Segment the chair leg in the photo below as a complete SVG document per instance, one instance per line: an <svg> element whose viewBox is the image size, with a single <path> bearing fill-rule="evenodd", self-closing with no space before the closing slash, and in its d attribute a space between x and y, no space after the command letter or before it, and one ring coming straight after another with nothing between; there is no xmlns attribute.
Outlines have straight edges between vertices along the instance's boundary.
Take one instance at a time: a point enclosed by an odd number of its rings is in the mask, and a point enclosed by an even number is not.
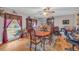
<svg viewBox="0 0 79 59"><path fill-rule="evenodd" d="M51 45L52 41L52 35L50 35L49 40L49 45Z"/></svg>
<svg viewBox="0 0 79 59"><path fill-rule="evenodd" d="M74 52L74 45L72 45L72 49Z"/></svg>
<svg viewBox="0 0 79 59"><path fill-rule="evenodd" d="M42 46L42 41L41 43L41 48Z"/></svg>
<svg viewBox="0 0 79 59"><path fill-rule="evenodd" d="M42 47L42 39L40 37L41 45L41 49Z"/></svg>
<svg viewBox="0 0 79 59"><path fill-rule="evenodd" d="M45 52L45 44L43 44L43 49Z"/></svg>
<svg viewBox="0 0 79 59"><path fill-rule="evenodd" d="M32 44L30 42L30 52L31 50L31 46Z"/></svg>
<svg viewBox="0 0 79 59"><path fill-rule="evenodd" d="M37 45L35 43L35 50L36 52L36 47Z"/></svg>
<svg viewBox="0 0 79 59"><path fill-rule="evenodd" d="M43 49L45 52L45 40L44 38L43 45Z"/></svg>

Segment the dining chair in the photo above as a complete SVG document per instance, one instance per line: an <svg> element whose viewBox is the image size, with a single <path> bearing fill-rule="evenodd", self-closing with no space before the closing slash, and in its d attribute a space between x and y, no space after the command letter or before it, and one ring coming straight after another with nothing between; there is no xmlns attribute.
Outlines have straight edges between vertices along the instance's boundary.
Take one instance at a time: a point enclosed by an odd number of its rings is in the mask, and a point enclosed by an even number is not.
<svg viewBox="0 0 79 59"><path fill-rule="evenodd" d="M54 28L54 34L56 35L60 35L60 31L58 26Z"/></svg>
<svg viewBox="0 0 79 59"><path fill-rule="evenodd" d="M39 38L35 36L35 30L33 30L35 29L31 30L30 35L30 51L32 49L32 45L36 45L35 46L34 48L36 52L37 48L37 45L41 43L41 39L39 39Z"/></svg>
<svg viewBox="0 0 79 59"><path fill-rule="evenodd" d="M73 37L71 33L68 33L67 38L68 36L68 42L72 44L72 47L70 48L66 48L66 50L74 51L74 47L77 46L79 46L79 41L77 41L77 39Z"/></svg>
<svg viewBox="0 0 79 59"><path fill-rule="evenodd" d="M49 41L47 43L51 46L53 47L54 45L55 40L54 36L55 38L54 33L54 27L52 26L50 26L50 35L45 38Z"/></svg>
<svg viewBox="0 0 79 59"><path fill-rule="evenodd" d="M62 34L64 37L67 43L68 41L69 43L69 39L70 39L68 31L67 31L64 27L62 31L63 33ZM65 50L71 50L71 48L65 48Z"/></svg>
<svg viewBox="0 0 79 59"><path fill-rule="evenodd" d="M72 37L71 33L69 36L71 40L70 41L71 45L72 43L72 49L74 52L74 48L75 46L79 46L79 41L74 37Z"/></svg>
<svg viewBox="0 0 79 59"><path fill-rule="evenodd" d="M24 38L28 36L27 34L28 34L26 29L23 29L22 32L23 39Z"/></svg>
<svg viewBox="0 0 79 59"><path fill-rule="evenodd" d="M50 46L52 43L53 38L52 40L53 34L53 27L51 25L50 31L50 35L43 37L43 42L42 40L43 44L43 47L45 51L46 42L48 44L49 43ZM48 39L48 42L47 41Z"/></svg>

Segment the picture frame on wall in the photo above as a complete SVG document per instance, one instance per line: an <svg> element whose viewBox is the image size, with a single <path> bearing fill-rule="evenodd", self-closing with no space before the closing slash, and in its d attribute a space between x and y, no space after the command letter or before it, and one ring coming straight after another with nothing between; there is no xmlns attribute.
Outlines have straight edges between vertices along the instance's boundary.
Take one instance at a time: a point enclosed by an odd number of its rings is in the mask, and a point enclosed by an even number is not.
<svg viewBox="0 0 79 59"><path fill-rule="evenodd" d="M63 23L64 25L69 24L69 20L63 20Z"/></svg>

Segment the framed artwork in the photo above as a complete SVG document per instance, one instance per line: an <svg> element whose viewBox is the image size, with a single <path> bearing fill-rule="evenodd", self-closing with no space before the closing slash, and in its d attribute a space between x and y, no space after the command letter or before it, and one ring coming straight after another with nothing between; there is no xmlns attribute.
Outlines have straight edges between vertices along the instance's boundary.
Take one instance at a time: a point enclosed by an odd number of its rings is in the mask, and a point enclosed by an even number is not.
<svg viewBox="0 0 79 59"><path fill-rule="evenodd" d="M69 24L69 20L63 20L63 24Z"/></svg>

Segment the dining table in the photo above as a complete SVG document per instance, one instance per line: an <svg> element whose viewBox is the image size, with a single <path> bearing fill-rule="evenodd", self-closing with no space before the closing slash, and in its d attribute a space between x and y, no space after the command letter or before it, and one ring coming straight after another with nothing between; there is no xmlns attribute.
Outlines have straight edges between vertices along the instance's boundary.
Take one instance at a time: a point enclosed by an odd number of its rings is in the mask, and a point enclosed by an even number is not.
<svg viewBox="0 0 79 59"><path fill-rule="evenodd" d="M41 28L37 29L39 28L35 29L35 35L39 37L45 37L50 35L51 33L51 29L48 25L46 29Z"/></svg>
<svg viewBox="0 0 79 59"><path fill-rule="evenodd" d="M45 38L51 35L51 30L49 29L47 30L35 30L35 36L41 39L41 40L43 44L43 50L45 50L45 43L46 39Z"/></svg>
<svg viewBox="0 0 79 59"><path fill-rule="evenodd" d="M35 31L35 36L41 37L45 37L50 35L50 31Z"/></svg>

